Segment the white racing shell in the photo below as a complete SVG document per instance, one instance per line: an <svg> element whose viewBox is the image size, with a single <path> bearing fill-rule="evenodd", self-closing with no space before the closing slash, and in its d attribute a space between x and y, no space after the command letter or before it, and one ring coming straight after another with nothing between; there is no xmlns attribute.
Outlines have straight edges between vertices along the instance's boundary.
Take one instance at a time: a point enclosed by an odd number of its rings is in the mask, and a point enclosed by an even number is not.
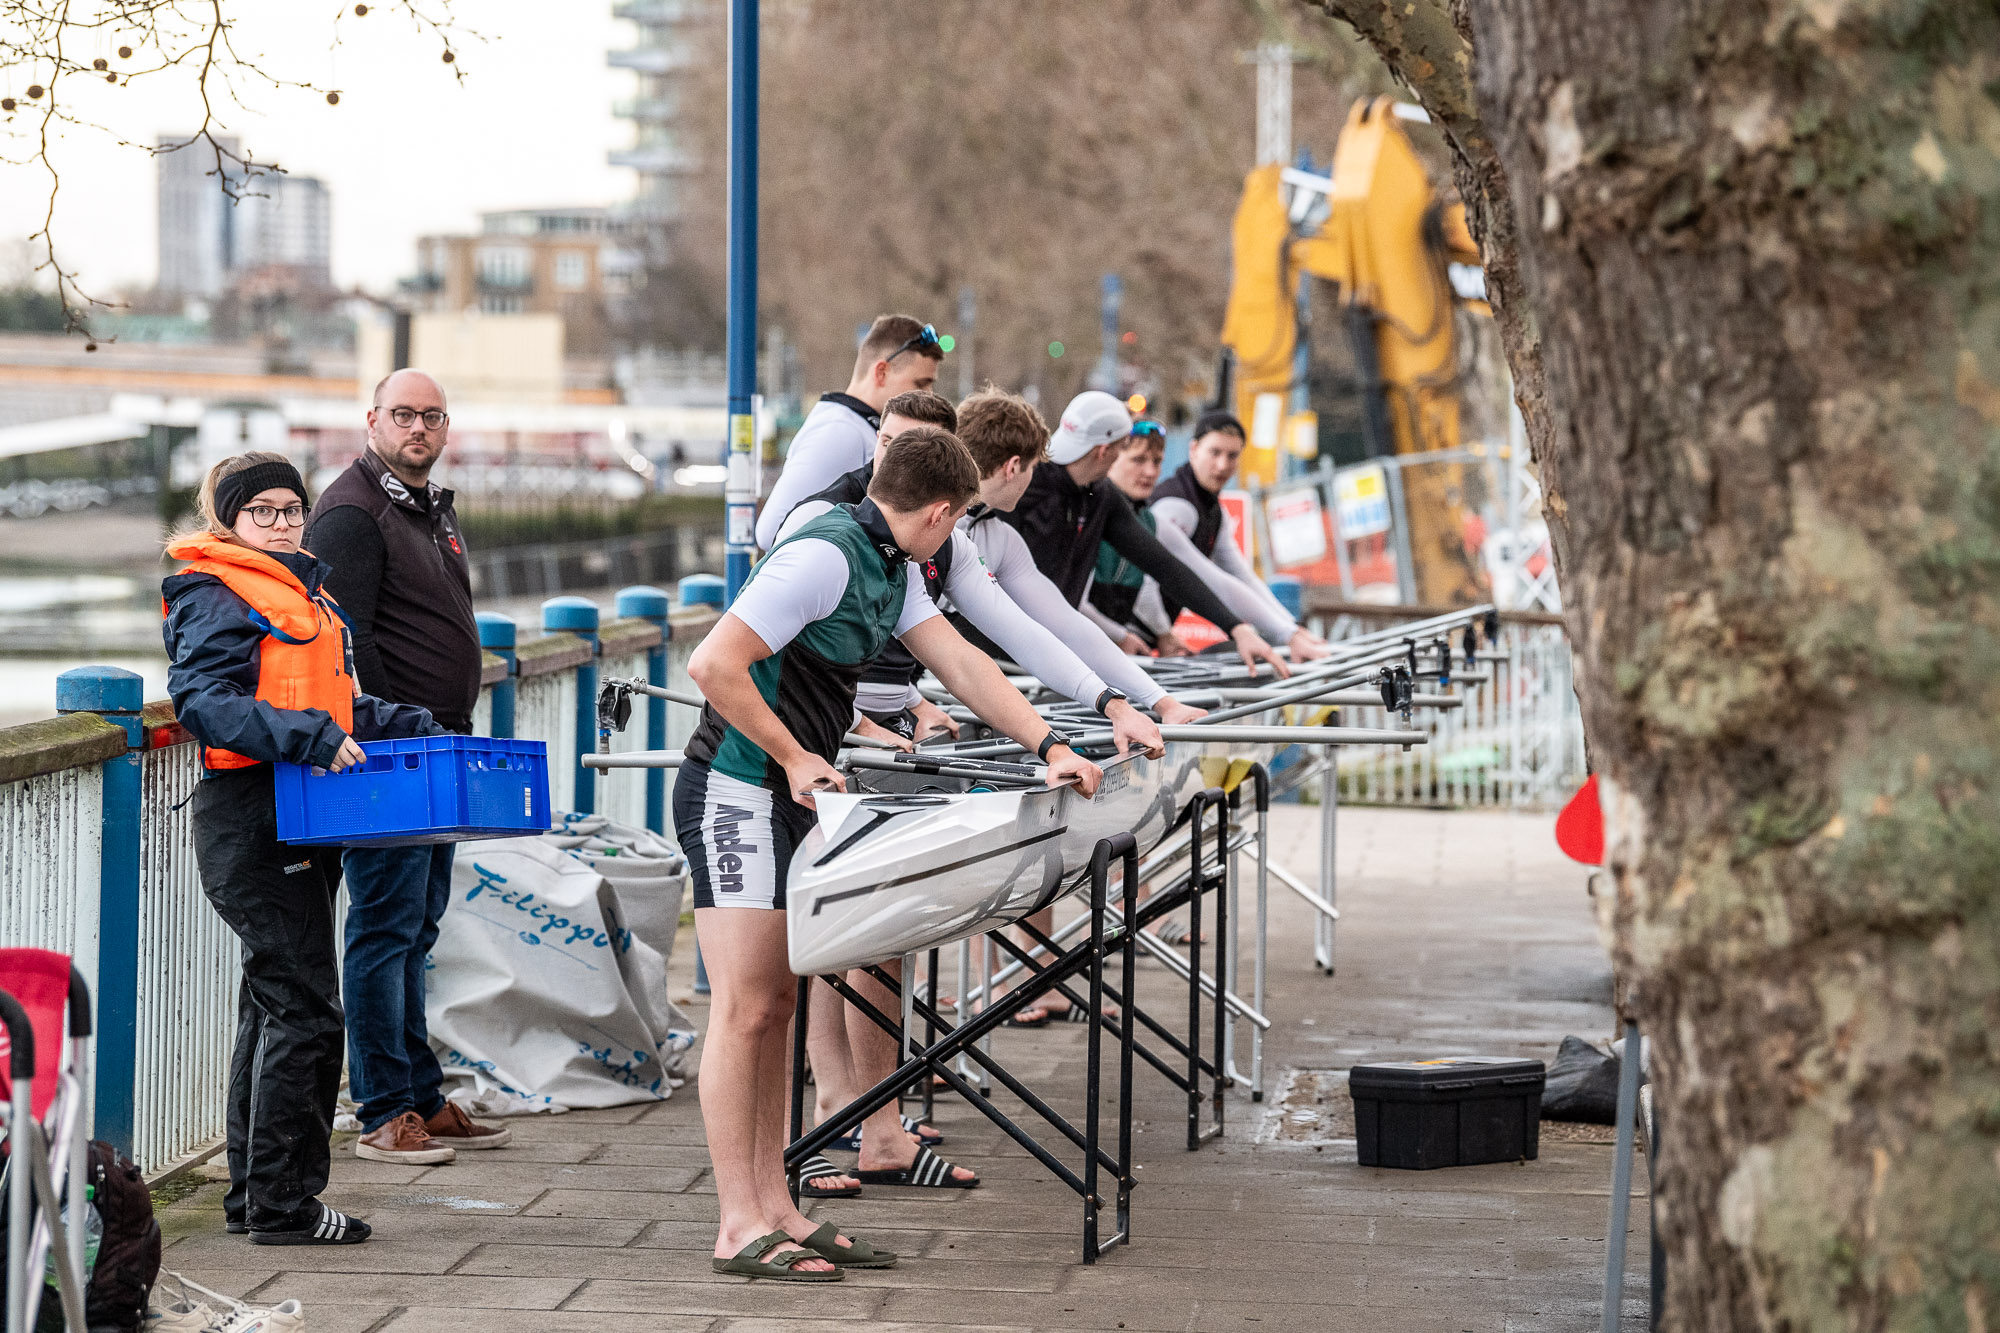
<svg viewBox="0 0 2000 1333"><path fill-rule="evenodd" d="M1090 858L1098 841L1119 831L1133 831L1142 854L1162 840L1203 785L1203 746L1175 742L1157 762L1138 754L1103 761L1104 780L1095 799L1085 801L1070 787L965 792L964 784L930 777L925 783L945 791L817 795L818 820L792 858L787 890L790 968L797 975L815 975L856 967L942 946L1007 925L1085 882Z"/></svg>

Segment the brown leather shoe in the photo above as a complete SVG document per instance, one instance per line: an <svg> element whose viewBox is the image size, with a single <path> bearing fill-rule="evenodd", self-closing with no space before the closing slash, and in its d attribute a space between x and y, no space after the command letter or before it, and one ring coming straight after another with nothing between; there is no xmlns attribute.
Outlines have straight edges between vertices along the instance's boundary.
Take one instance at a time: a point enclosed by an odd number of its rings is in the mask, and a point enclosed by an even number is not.
<svg viewBox="0 0 2000 1333"><path fill-rule="evenodd" d="M502 1148L511 1141L511 1129L506 1127L490 1127L473 1121L463 1109L447 1100L444 1107L424 1123L424 1129L432 1138L463 1150L480 1150Z"/></svg>
<svg viewBox="0 0 2000 1333"><path fill-rule="evenodd" d="M457 1155L451 1146L434 1138L426 1130L424 1121L413 1110L396 1117L362 1136L355 1145L355 1155L362 1159L407 1165L433 1165L451 1163Z"/></svg>

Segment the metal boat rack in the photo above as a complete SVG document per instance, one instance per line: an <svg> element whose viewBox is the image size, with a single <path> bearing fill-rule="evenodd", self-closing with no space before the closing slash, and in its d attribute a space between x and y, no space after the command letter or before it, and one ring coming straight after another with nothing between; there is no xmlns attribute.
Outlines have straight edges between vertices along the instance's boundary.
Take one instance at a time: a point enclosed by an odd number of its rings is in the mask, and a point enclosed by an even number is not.
<svg viewBox="0 0 2000 1333"><path fill-rule="evenodd" d="M1171 855L1142 862L1130 832L1098 841L1088 867L1089 908L1074 924L1086 938L1068 945L1025 926L1035 947L1024 947L997 930L987 937L1012 955L1023 979L1004 996L989 1000L991 976L976 1011L965 1013L966 987L950 1019L921 987L905 986L881 966L865 969L895 997L909 1020L882 1011L835 973L820 978L871 1022L903 1041L907 1057L891 1074L811 1130L804 1129L806 1011L811 978L799 981L794 1036L790 1145L784 1157L790 1173L917 1082L928 1104L938 1078L996 1125L1083 1200L1082 1253L1085 1264L1131 1237L1130 1195L1137 1182L1132 1153L1132 1074L1137 1056L1187 1094L1187 1148L1223 1133L1228 987L1216 987L1200 967L1199 931L1188 971L1187 1027L1184 1037L1136 1002L1136 959L1148 925L1185 906L1198 920L1203 895L1212 895L1217 940L1229 930L1232 795L1212 786L1191 798ZM1083 1124L1081 1128L1010 1071L991 1049L990 1035L1006 1021L1052 991L1090 1015ZM993 1102L996 1082L1083 1154L1080 1171ZM1115 1150L1107 1148L1103 1122L1105 1037L1117 1046ZM1137 897L1142 880L1184 857L1188 866L1142 904ZM1205 1057L1202 1011L1212 1001L1211 1054ZM1120 903L1112 903L1112 862L1121 866ZM1102 1215L1109 1208L1116 1222L1100 1240ZM1257 766L1257 791L1268 792L1268 776ZM1166 1049L1163 1055L1140 1036L1140 1028ZM1121 1008L1118 1017L1104 1016L1107 999ZM929 954L931 977L937 976L939 950ZM1210 1102L1209 1124L1203 1125L1202 1101ZM1116 985L1106 976L1116 962Z"/></svg>

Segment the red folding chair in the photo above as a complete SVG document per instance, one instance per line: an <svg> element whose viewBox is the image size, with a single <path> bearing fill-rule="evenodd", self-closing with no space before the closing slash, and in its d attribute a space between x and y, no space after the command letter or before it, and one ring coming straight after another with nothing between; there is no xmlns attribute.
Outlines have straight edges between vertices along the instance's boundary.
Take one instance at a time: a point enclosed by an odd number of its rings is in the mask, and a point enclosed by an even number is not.
<svg viewBox="0 0 2000 1333"><path fill-rule="evenodd" d="M87 1176L82 1077L91 1022L88 988L68 956L44 949L0 949L0 1050L5 1056L6 1081L0 1085L7 1102L8 1160L5 1175L8 1209L6 1333L28 1333L38 1317L49 1253L57 1255L57 1289L71 1333L84 1333L85 1268L80 1225L86 1204L81 1183ZM72 1177L79 1183L64 1206L64 1195Z"/></svg>

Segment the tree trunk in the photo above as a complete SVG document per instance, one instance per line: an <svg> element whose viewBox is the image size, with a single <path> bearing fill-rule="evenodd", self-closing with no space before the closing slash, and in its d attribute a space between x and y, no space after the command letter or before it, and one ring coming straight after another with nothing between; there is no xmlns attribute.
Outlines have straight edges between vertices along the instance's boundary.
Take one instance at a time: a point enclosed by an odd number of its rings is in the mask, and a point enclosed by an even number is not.
<svg viewBox="0 0 2000 1333"><path fill-rule="evenodd" d="M1546 371L1547 429L1537 436L1587 731L1607 790L1616 956L1628 1003L1656 1043L1652 1067L1664 1124L1660 1200L1670 1329L1985 1329L2000 1317L2000 807L2000 218L2000 24L1992 5L1520 0L1470 9L1479 115L1512 199L1520 285Z"/></svg>

